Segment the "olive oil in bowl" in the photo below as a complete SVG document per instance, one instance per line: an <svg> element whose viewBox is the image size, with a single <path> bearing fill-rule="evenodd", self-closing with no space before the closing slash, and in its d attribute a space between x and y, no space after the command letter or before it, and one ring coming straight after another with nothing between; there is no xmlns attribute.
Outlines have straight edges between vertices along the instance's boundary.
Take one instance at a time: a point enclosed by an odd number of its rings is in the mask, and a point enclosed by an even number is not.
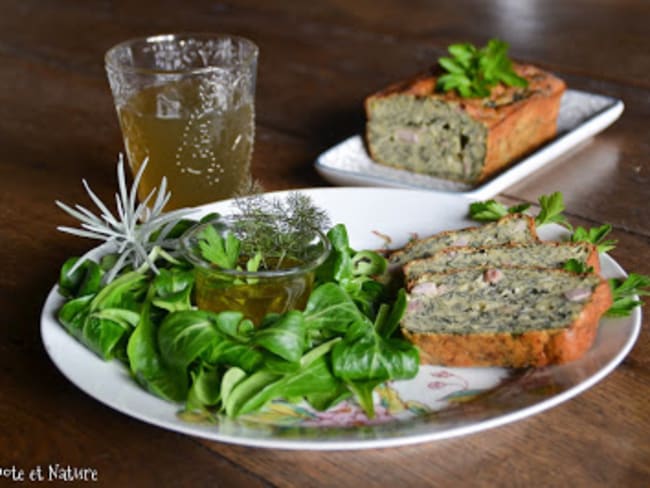
<svg viewBox="0 0 650 488"><path fill-rule="evenodd" d="M304 270L304 264L295 262L289 267L277 269L272 275L262 275L258 273L251 273L233 279L232 273L226 274L214 269L208 269L201 267L196 267L196 280L195 297L196 303L200 309L218 312L229 310L240 311L257 326L268 313L283 313L291 309L303 309L312 290L314 279L314 270Z"/></svg>
<svg viewBox="0 0 650 488"><path fill-rule="evenodd" d="M195 302L200 309L216 312L229 311L240 311L258 327L268 313L283 313L292 309L304 309L314 284L315 269L324 262L330 252L330 244L326 236L318 230L313 230L311 235L305 236L304 245L293 256L264 256L258 269L251 271L247 269L251 256L245 255L239 256L235 265L231 269L218 266L206 259L201 253L199 243L202 234L207 226L213 226L224 240L235 227L226 218L213 223L203 224L190 229L182 239L183 247L187 258L195 267L196 282L194 292ZM239 230L234 230L238 239L247 239Z"/></svg>

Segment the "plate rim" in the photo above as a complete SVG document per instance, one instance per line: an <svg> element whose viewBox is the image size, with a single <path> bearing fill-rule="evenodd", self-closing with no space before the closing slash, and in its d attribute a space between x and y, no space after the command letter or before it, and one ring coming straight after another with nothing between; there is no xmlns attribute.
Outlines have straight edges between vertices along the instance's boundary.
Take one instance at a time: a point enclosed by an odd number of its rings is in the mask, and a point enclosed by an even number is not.
<svg viewBox="0 0 650 488"><path fill-rule="evenodd" d="M66 368L59 364L56 356L51 349L53 334L63 337L74 347L82 349L100 363L102 368L121 368L128 377L128 368L116 361L107 362L93 354L64 330L54 316L55 304L64 300L58 295L57 286L55 283L48 294L41 311L40 335L44 348L53 364L65 378L87 395L114 410L149 424L169 430L213 441L253 447L295 450L349 450L397 447L451 438L474 433L509 424L552 408L576 396L592 387L612 372L629 353L636 342L640 333L642 321L642 313L638 306L629 318L632 322L630 333L622 347L610 358L608 362L587 378L561 392L529 405L485 419L446 429L428 431L406 437L394 436L385 438L341 439L304 439L273 437L261 438L239 437L221 433L216 430L209 432L204 425L191 423L175 424L165 420L151 417L95 394L75 376L69 374ZM437 198L432 193L409 189L394 189L359 187L345 187L323 188L299 189L307 194L322 193L351 192L356 195L359 191L425 193L431 198ZM609 254L602 255L618 274L625 276L625 271ZM196 212L201 213L213 208L215 204L227 206L229 201L223 201L196 207ZM175 405L156 397L134 383L133 386L156 401L171 405ZM271 196L282 196L297 190L288 190L267 193ZM464 202L469 202L467 198L458 196ZM397 420L397 424L408 422Z"/></svg>

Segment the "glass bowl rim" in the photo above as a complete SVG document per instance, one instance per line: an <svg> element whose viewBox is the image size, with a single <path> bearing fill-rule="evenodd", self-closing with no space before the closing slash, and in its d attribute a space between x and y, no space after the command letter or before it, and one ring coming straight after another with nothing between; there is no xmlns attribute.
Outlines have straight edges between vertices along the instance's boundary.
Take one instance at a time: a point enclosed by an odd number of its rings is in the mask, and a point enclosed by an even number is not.
<svg viewBox="0 0 650 488"><path fill-rule="evenodd" d="M275 270L249 271L217 268L211 263L202 258L197 256L190 243L191 238L202 229L210 225L221 222L228 223L242 219L242 216L230 215L225 215L216 218L210 221L201 223L194 225L183 233L180 238L182 255L192 264L201 268L208 272L228 276L234 278L274 278L289 277L309 272L321 265L326 260L330 253L332 246L326 234L321 229L313 228L314 236L318 238L323 245L323 250L313 259L301 265Z"/></svg>
<svg viewBox="0 0 650 488"><path fill-rule="evenodd" d="M259 56L259 48L257 44L246 37L225 33L193 32L179 32L177 33L165 33L131 38L115 44L106 51L104 58L106 68L111 70L145 75L170 76L202 74L214 71L227 71L237 67L251 66ZM250 51L243 61L221 65L216 65L185 69L167 70L131 65L119 62L115 55L121 49L138 43L149 44L154 44L161 41L186 40L190 39L231 39L249 47Z"/></svg>

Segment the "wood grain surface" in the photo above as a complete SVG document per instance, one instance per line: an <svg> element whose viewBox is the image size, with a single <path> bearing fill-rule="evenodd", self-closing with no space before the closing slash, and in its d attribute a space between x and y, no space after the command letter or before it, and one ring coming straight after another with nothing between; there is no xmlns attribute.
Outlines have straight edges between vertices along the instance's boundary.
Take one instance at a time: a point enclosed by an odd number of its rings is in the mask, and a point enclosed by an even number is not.
<svg viewBox="0 0 650 488"><path fill-rule="evenodd" d="M40 340L39 312L65 258L85 251L90 243L54 231L57 225L72 222L54 206L54 200L88 202L80 181L85 177L101 197L109 198L115 190L115 159L123 144L103 66L103 55L111 45L131 37L174 31L226 32L251 37L260 47L257 99L257 133L253 165L254 176L269 190L329 185L314 172L313 161L321 151L364 128L362 101L368 93L432 64L450 42L469 41L482 44L494 36L510 42L512 56L555 71L571 87L621 98L626 112L612 127L499 196L505 202L535 201L540 194L562 190L570 219L585 226L611 222L620 245L611 254L625 269L650 275L650 3L645 0L364 0L264 1L2 0L0 18L0 185L1 257L0 290L0 468L58 464L97 469L100 486L324 486L534 486L650 486L650 330L646 313L638 342L623 363L604 380L572 400L531 418L474 435L409 447L349 452L300 452L249 448L205 441L153 427L106 408L71 385L48 359ZM0 487L13 484L0 474Z"/></svg>

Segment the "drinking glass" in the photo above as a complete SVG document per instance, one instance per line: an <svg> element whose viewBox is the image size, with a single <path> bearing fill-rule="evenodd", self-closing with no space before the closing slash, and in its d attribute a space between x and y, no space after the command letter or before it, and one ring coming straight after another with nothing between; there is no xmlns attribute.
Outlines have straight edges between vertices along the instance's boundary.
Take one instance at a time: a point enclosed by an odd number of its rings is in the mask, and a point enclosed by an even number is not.
<svg viewBox="0 0 650 488"><path fill-rule="evenodd" d="M254 100L258 53L257 45L245 38L228 35L206 34L170 34L130 40L116 45L105 54L105 65L121 128L127 155L133 175L146 160L147 165L138 189L138 197L142 201L160 184L163 176L167 177L171 198L165 210L202 204L231 197L250 183L250 165L254 140Z"/></svg>

